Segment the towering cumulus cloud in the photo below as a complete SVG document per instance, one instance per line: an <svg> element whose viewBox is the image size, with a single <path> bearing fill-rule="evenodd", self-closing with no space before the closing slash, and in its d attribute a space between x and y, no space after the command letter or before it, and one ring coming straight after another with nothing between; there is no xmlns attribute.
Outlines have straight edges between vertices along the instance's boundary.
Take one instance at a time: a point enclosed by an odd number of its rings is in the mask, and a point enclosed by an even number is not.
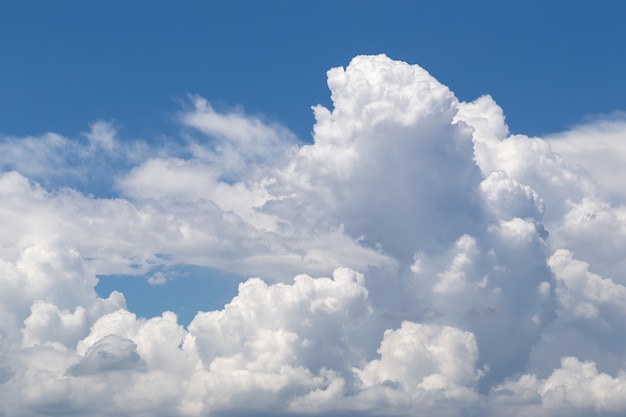
<svg viewBox="0 0 626 417"><path fill-rule="evenodd" d="M333 108L314 106L313 143L300 143L288 129L242 111L218 112L204 99L196 96L179 116L185 143L162 145L120 139L113 125L99 120L79 139L50 133L39 137L1 137L0 153L5 170L0 176L0 391L0 416L242 416L246 415L553 416L601 416L626 414L626 349L623 336L626 313L626 211L619 169L604 169L597 145L587 158L580 158L594 140L615 148L610 162L618 167L622 144L608 144L608 138L626 137L624 120L600 120L547 139L509 133L502 109L487 95L466 104L421 67L379 56L356 56L348 66L327 72ZM168 286L168 277L158 268L199 265L250 277L239 285L238 294L220 310L199 312L187 327L171 311L146 319L129 310L121 292L100 299L94 289L100 274L152 274L152 281ZM113 182L97 180L106 174Z"/></svg>

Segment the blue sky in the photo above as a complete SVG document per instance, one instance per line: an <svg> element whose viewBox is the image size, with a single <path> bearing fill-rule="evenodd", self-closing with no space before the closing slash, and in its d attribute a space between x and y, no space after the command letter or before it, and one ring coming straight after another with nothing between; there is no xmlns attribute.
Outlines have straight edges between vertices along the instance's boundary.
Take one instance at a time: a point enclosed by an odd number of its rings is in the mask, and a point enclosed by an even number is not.
<svg viewBox="0 0 626 417"><path fill-rule="evenodd" d="M150 137L172 131L171 116L187 93L196 93L224 106L243 105L250 113L262 113L286 125L305 140L310 139L311 105L330 103L324 73L331 67L347 64L354 55L384 53L394 58L422 65L466 101L488 92L505 108L511 129L535 135L556 132L581 121L585 115L611 112L622 107L626 88L621 80L626 65L619 48L626 32L621 21L625 6L617 1L594 3L584 1L472 2L454 1L432 2L393 1L293 2L151 2L149 7L140 2L7 2L2 5L0 41L3 53L1 118L2 132L9 134L33 134L51 130L69 135L77 133L95 119L116 120L123 128L122 133Z"/></svg>
<svg viewBox="0 0 626 417"><path fill-rule="evenodd" d="M625 4L617 1L450 1L361 1L97 2L6 1L0 9L0 415L128 415L181 416L236 415L372 415L487 416L620 415L626 412L626 352L622 335L626 318L626 168L626 60L623 53Z"/></svg>

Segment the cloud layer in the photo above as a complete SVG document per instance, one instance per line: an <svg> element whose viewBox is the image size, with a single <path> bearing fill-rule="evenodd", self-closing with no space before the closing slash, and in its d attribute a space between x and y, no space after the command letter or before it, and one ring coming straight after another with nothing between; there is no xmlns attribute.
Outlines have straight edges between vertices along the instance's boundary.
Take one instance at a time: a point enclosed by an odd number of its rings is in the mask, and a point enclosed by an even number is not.
<svg viewBox="0 0 626 417"><path fill-rule="evenodd" d="M166 145L120 139L113 125L98 121L79 139L49 133L36 138L1 137L0 234L0 415L201 416L263 415L558 416L620 415L626 412L623 332L626 315L626 211L619 170L605 169L603 153L610 147L616 167L622 160L619 142L608 140L626 134L621 116L595 121L548 139L509 133L503 111L489 95L464 103L421 67L379 56L356 56L348 66L327 72L333 107L314 106L313 143L301 143L285 128L238 110L219 112L204 98L190 97L191 106L179 114L183 139ZM186 328L171 311L146 319L129 311L121 292L102 299L93 291L100 274L151 274L152 284L169 285L157 268L185 264L200 265L252 277L239 285L238 294L220 311L200 311Z"/></svg>

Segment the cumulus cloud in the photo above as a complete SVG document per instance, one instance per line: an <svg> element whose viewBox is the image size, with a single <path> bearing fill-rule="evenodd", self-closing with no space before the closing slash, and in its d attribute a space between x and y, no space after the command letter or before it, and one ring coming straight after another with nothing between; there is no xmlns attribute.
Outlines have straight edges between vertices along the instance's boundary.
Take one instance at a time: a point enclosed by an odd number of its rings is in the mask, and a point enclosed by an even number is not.
<svg viewBox="0 0 626 417"><path fill-rule="evenodd" d="M89 348L79 363L71 366L67 372L71 375L76 376L80 376L112 371L145 370L145 364L136 351L136 346L132 341L120 337L116 335L108 335L98 341Z"/></svg>
<svg viewBox="0 0 626 417"><path fill-rule="evenodd" d="M476 194L481 179L479 169L473 161L471 136L451 123L458 103L452 92L421 68L381 57L356 57L347 69L337 68L328 71L328 81L334 105L332 111L320 106L315 107L314 144L303 146L284 174L290 177L289 195L275 203L318 207L321 199L326 210L354 237L360 237L371 245L380 245L386 252L404 260L411 258L419 247L447 245L459 237L459 230L472 233L481 216Z"/></svg>
<svg viewBox="0 0 626 417"><path fill-rule="evenodd" d="M525 375L516 380L508 381L494 389L493 400L494 412L515 416L535 415L540 416L605 416L620 415L623 411L626 404L623 394L625 386L625 376L622 371L615 377L599 372L594 362L588 361L582 362L574 357L563 357L559 368L555 369L550 376L542 380L533 375Z"/></svg>
<svg viewBox="0 0 626 417"><path fill-rule="evenodd" d="M612 115L593 118L586 123L574 127L569 131L551 135L546 138L553 149L571 164L591 174L597 182L599 189L606 190L607 197L622 204L626 202L626 193L624 189L622 180L626 174L623 161L626 157L626 114L618 112Z"/></svg>
<svg viewBox="0 0 626 417"><path fill-rule="evenodd" d="M476 382L482 375L482 371L475 369L478 358L478 348L473 334L452 327L404 322L399 329L385 331L379 350L380 358L371 361L356 373L362 385L357 401L376 407L383 405L391 409L398 408L414 413L428 413L432 409L441 408L437 412L444 415L450 412L455 413L460 409L468 410L474 408L479 399L475 390Z"/></svg>
<svg viewBox="0 0 626 417"><path fill-rule="evenodd" d="M602 166L603 151L611 148L614 161L622 161L619 142L608 142L623 129L619 120L596 122L547 139L510 133L502 110L489 95L464 103L423 68L380 56L357 56L347 67L330 69L328 79L333 108L314 106L313 143L300 143L287 128L239 109L223 112L201 97L190 96L191 106L179 113L182 140L171 146L124 139L111 123L96 122L78 139L51 133L26 138L0 137L3 172L0 177L0 415L140 415L171 416L320 414L325 415L494 416L505 415L619 415L626 412L623 396L625 351L622 338L626 308L626 211L615 171ZM168 285L169 271L182 264L201 265L246 276L232 300L219 310L199 311L188 326L181 325L173 312L144 318L129 310L121 292L100 299L93 290L101 274L146 274L151 285ZM113 173L105 185L95 180L110 165ZM105 186L104 195L87 190ZM586 137L595 138L591 153Z"/></svg>

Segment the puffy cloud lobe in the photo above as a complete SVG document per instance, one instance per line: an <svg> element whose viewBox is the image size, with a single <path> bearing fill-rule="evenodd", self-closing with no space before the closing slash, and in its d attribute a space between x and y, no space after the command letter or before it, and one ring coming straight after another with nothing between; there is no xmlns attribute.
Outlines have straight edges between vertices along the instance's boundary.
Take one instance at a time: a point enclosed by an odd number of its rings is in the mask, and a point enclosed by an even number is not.
<svg viewBox="0 0 626 417"><path fill-rule="evenodd" d="M566 250L558 250L549 260L549 264L557 279L558 286L556 292L557 298L560 304L560 313L567 316L586 319L605 318L609 317L607 310L601 313L598 308L610 309L621 318L626 316L626 287L617 284L608 278L604 278L588 271L589 264L573 259L572 253Z"/></svg>
<svg viewBox="0 0 626 417"><path fill-rule="evenodd" d="M452 327L404 321L398 329L385 331L378 353L379 357L353 370L357 378L356 384L348 390L344 378L336 378L324 389L315 390L293 401L290 405L291 410L299 412L315 412L337 410L349 414L350 410L367 411L375 410L384 414L428 415L432 413L444 416L458 415L463 412L474 411L481 408L479 396L475 390L476 382L482 375L482 371L475 368L478 357L477 344L472 334Z"/></svg>
<svg viewBox="0 0 626 417"><path fill-rule="evenodd" d="M417 394L416 398L420 398L423 391L443 391L445 395L465 395L469 401L476 399L476 393L471 389L483 373L475 369L478 358L478 348L473 334L447 326L403 322L398 330L386 330L379 351L381 358L368 363L356 373L366 391L365 398L374 394L366 392L371 389L395 389L406 392L410 396Z"/></svg>
<svg viewBox="0 0 626 417"><path fill-rule="evenodd" d="M481 389L485 389L511 373L513 369L521 371L525 368L532 346L540 337L542 330L553 318L553 302L550 296L538 296L537 286L551 280L550 272L544 262L545 243L538 233L533 222L515 218L509 222L502 221L488 228L488 233L479 240L466 235L461 237L449 251L435 256L419 252L411 268L412 275L410 282L416 318L456 326L473 332L480 348L480 365L490 369L481 382Z"/></svg>
<svg viewBox="0 0 626 417"><path fill-rule="evenodd" d="M583 362L573 357L564 357L561 361L561 366L557 369L546 379L540 379L533 375L525 375L516 380L509 381L495 388L492 402L495 414L505 412L509 415L518 416L534 415L539 416L603 416L620 415L626 406L626 401L623 395L626 381L625 376L622 371L615 377L599 372L593 362L587 361Z"/></svg>
<svg viewBox="0 0 626 417"><path fill-rule="evenodd" d="M615 188L615 179L619 175L620 169L611 170L611 175L605 168L604 159L585 152L586 163L575 152L582 154L587 147L605 150L616 148L612 158L620 157L620 139L608 144L605 135L619 135L623 126L618 117L607 121L595 121L562 135L555 135L546 140L539 138L529 138L523 135L509 135L500 108L488 95L470 103L461 103L455 120L472 131L476 161L485 176L499 171L539 196L543 209L542 223L551 235L547 242L553 252L561 248L573 251L577 257L594 265L600 273L622 279L626 256L624 224L625 214L619 193L598 185L598 181L606 181L608 187ZM483 183L483 187L488 186L489 176ZM584 145L581 132L585 132ZM574 156L570 160L562 158Z"/></svg>
<svg viewBox="0 0 626 417"><path fill-rule="evenodd" d="M472 124L476 159L485 174L502 169L510 177L539 195L545 209L543 223L552 235L547 241L553 251L563 248L573 251L577 256L594 265L600 273L621 279L624 262L624 209L620 202L618 193L607 194L603 188L595 185L604 175L595 166L601 165L603 160L587 154L590 170L584 169L581 159L564 160L561 155L569 157L571 149L584 149L586 145L609 150L601 145L608 130L617 135L621 125L617 122L596 122L580 127L572 134L575 138L568 142L569 134L553 136L548 141L537 138L527 138L521 135L505 136L496 141L494 131L505 133L507 129L494 129L493 124L501 118L495 117L489 128L487 122L475 122L477 109L492 108L487 113L495 114L497 106L488 96L473 103L462 103L457 119ZM584 146L580 134L583 130L588 135ZM613 170L613 174L618 175L619 170ZM616 141L615 146L619 147L620 142ZM617 149L614 155L620 155Z"/></svg>
<svg viewBox="0 0 626 417"><path fill-rule="evenodd" d="M70 367L67 372L71 375L78 376L94 374L112 371L145 370L145 364L139 355L136 351L136 345L131 341L115 335L108 335L91 346L87 351L79 363Z"/></svg>
<svg viewBox="0 0 626 417"><path fill-rule="evenodd" d="M189 330L204 362L216 367L221 363L225 366L244 366L249 369L257 369L277 373L286 364L297 364L317 373L321 369L332 365L333 369L350 369L351 361L358 361L358 351L353 350L349 339L351 330L358 325L369 314L370 308L367 300L368 292L364 285L363 276L347 269L337 269L333 275L333 279L325 278L314 279L304 275L296 276L292 285L280 284L269 286L259 279L251 279L239 285L239 295L226 305L224 310L198 314L189 326ZM230 371L227 367L224 373L228 375Z"/></svg>
<svg viewBox="0 0 626 417"><path fill-rule="evenodd" d="M46 341L70 347L77 337L87 332L91 323L103 312L125 307L125 300L122 294L115 292L107 299L97 298L94 289L97 280L85 267L83 260L76 250L61 250L47 246L29 246L19 253L15 261L0 260L0 309L5 313L0 316L0 359L15 345L31 346Z"/></svg>
<svg viewBox="0 0 626 417"><path fill-rule="evenodd" d="M64 346L70 346L80 337L88 332L88 324L85 308L81 306L77 307L73 313L67 310L61 310L54 304L41 301L37 301L31 307L31 314L24 322L22 346L27 347L45 343L59 343Z"/></svg>
<svg viewBox="0 0 626 417"><path fill-rule="evenodd" d="M598 273L610 276L626 284L626 277L623 271L626 264L626 228L625 224L626 206L614 206L605 200L588 196L579 201L568 205L568 211L562 216L562 221L552 227L554 238L554 246L567 249L575 253L576 257L593 265Z"/></svg>
<svg viewBox="0 0 626 417"><path fill-rule="evenodd" d="M510 220L514 218L530 218L540 222L543 216L544 208L543 202L537 193L529 186L520 184L519 182L512 178L507 177L506 173L502 171L496 171L489 174L480 184L480 188L486 199L487 203L492 210L496 213L497 217L503 220Z"/></svg>
<svg viewBox="0 0 626 417"><path fill-rule="evenodd" d="M624 352L620 331L624 317L624 209L613 185L599 186L606 176L593 160L588 170L568 160L582 145L577 137L542 139L510 134L501 108L488 95L466 104L422 68L380 56L357 57L345 68L334 68L327 75L334 108L315 107L314 143L298 146L289 130L239 111L218 112L203 98L191 97L192 106L180 115L186 143L167 148L120 141L112 125L97 121L81 143L52 133L36 138L1 138L1 146L14 160L0 178L0 277L0 415L242 415L321 414L465 416L470 415L606 415L623 413L626 407L620 397ZM95 295L96 273L143 273L179 263L202 265L256 277L241 283L236 297L221 310L199 313L186 329L171 312L144 319L127 310L121 293L102 299ZM74 189L50 187L46 175L61 184L77 174L66 166L77 154L89 161L102 157L85 178L114 161L118 198L88 196ZM41 170L24 162L29 149L47 151L35 154ZM151 284L168 285L167 277L152 271ZM595 126L576 129L592 136L605 134ZM612 123L611 135L621 132L619 123Z"/></svg>
<svg viewBox="0 0 626 417"><path fill-rule="evenodd" d="M419 249L454 242L459 236L459 231L472 232L480 214L476 199L476 191L480 182L480 173L472 159L471 136L452 123L458 101L451 92L421 68L380 56L356 57L347 68L336 68L328 72L328 84L331 90L334 107L331 111L320 106L315 107L314 144L303 146L289 166L282 173L287 189L271 189L284 195L279 201L273 201L268 209L275 213L278 207L291 206L290 213L299 213L301 206L308 217L316 218L321 216L307 210L318 208L322 201L326 211L354 238L361 238L372 246L378 245L394 257L407 260ZM318 228L323 227L329 218L325 217L312 224Z"/></svg>
<svg viewBox="0 0 626 417"><path fill-rule="evenodd" d="M548 263L556 278L555 289L557 319L545 329L541 342L534 347L530 362L533 371L545 375L545 370L557 365L561 356L575 356L580 359L591 360L606 372L623 367L624 357L622 335L626 313L626 288L611 278L605 278L589 270L590 265L575 258L573 252L562 249L556 252L549 258Z"/></svg>
<svg viewBox="0 0 626 417"><path fill-rule="evenodd" d="M474 158L485 177L494 172L501 171L524 186L528 186L538 194L544 202L546 221L557 219L567 208L567 202L578 201L587 195L596 195L593 180L583 172L569 165L557 154L552 149L549 142L537 137L531 138L524 135L509 135L508 128L505 124L501 109L490 96L484 96L471 103L460 103L454 120L462 127L466 127L471 133L474 145Z"/></svg>

